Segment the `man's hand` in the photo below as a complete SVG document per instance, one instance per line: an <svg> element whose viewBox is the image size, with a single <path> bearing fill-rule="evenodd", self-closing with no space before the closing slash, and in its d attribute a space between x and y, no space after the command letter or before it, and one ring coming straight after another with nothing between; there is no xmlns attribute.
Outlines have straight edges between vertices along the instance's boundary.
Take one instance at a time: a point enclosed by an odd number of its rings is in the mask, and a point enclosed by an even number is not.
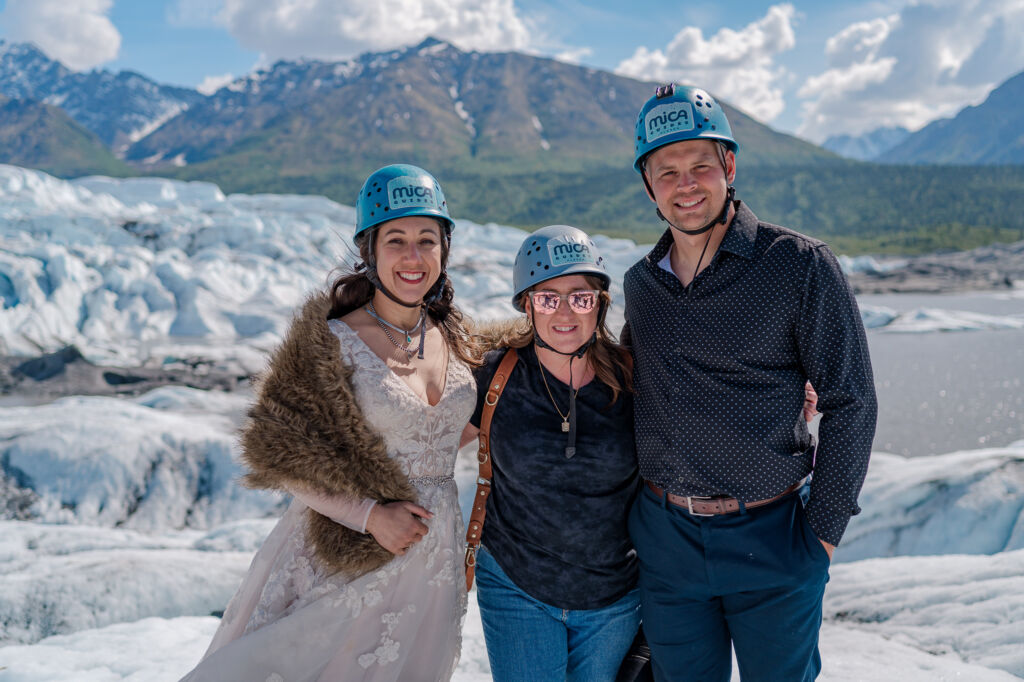
<svg viewBox="0 0 1024 682"><path fill-rule="evenodd" d="M834 549L835 551L835 545L830 544L823 540L819 540L827 553L830 561L832 560Z"/></svg>
<svg viewBox="0 0 1024 682"><path fill-rule="evenodd" d="M366 523L366 529L383 548L396 555L404 555L412 545L420 541L428 532L428 527L420 520L434 517L431 512L411 502L399 501L385 504L377 504L372 509Z"/></svg>

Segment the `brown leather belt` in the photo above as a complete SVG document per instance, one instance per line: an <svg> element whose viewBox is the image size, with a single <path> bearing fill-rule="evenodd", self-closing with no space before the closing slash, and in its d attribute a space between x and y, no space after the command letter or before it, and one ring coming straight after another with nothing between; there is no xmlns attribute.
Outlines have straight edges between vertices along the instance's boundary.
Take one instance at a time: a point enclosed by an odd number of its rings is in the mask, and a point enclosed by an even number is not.
<svg viewBox="0 0 1024 682"><path fill-rule="evenodd" d="M695 516L710 516L733 513L739 511L741 505L737 499L729 497L717 497L683 496L667 492L667 501L674 505L682 508ZM774 502L798 490L804 484L804 478L775 496L770 498L743 503L746 508L754 508ZM659 497L666 497L665 491L650 481L645 481L648 488Z"/></svg>

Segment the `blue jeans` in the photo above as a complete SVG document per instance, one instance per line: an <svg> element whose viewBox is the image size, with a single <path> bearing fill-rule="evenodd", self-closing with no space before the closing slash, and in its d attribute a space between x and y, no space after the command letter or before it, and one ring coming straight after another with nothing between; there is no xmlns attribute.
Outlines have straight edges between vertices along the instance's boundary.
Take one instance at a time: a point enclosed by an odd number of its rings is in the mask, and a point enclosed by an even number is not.
<svg viewBox="0 0 1024 682"><path fill-rule="evenodd" d="M610 606L585 610L565 610L540 602L518 588L483 547L477 553L476 578L477 598L482 620L489 661L494 682L562 682L566 680L585 682L612 682L639 626L639 595L636 588Z"/></svg>
<svg viewBox="0 0 1024 682"><path fill-rule="evenodd" d="M703 682L729 682L731 675L731 648L735 652L743 682L812 682L821 669L818 641L824 588L828 579L829 557L805 518L801 501L795 493L774 503L739 513L707 517L694 516L656 496L645 485L634 504L629 519L630 534L637 549L644 629L650 646L655 681L696 680Z"/></svg>

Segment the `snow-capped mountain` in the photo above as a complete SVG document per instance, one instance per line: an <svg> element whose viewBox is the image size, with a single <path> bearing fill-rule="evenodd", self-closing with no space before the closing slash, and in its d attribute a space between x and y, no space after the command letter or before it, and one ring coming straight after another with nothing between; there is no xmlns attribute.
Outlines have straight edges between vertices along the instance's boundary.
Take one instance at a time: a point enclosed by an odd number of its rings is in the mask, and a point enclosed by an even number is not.
<svg viewBox="0 0 1024 682"><path fill-rule="evenodd" d="M430 39L415 47L362 55L340 62L309 60L283 61L240 78L128 151L128 159L162 163L175 159L194 164L232 152L237 143L258 134L266 147L278 149L283 138L314 153L311 160L325 162L343 148L347 155L375 158L416 145L424 159L462 157L521 157L561 149L583 137L626 149L636 102L646 98L651 87L634 80L515 53L467 53L447 43ZM569 116L576 117L575 125L567 125ZM579 96L581 90L589 91L586 99ZM590 78L578 78L585 70Z"/></svg>
<svg viewBox="0 0 1024 682"><path fill-rule="evenodd" d="M654 92L651 84L599 70L515 52L493 53L468 52L430 37L418 45L334 62L311 60L281 61L235 81L128 150L128 159L162 164L178 159L190 165L214 158L230 159L252 151L288 164L334 165L353 157L370 164L397 154L456 166L473 159L495 164L523 164L540 169L545 164L578 162L627 168L637 107ZM832 157L810 144L772 130L723 103L736 136L742 140L748 162L813 161Z"/></svg>
<svg viewBox="0 0 1024 682"><path fill-rule="evenodd" d="M49 57L31 43L9 43L0 41L0 93L10 98L37 100L63 109L78 123L95 134L116 153L121 153L132 143L151 132L164 122L205 98L203 94L191 89L158 84L145 76L127 70L115 73L104 70L75 72Z"/></svg>

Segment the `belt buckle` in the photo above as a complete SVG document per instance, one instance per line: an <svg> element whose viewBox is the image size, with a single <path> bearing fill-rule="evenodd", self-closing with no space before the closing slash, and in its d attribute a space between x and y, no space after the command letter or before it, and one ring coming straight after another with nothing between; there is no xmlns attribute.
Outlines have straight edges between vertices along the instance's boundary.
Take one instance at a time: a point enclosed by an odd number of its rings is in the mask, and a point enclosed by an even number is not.
<svg viewBox="0 0 1024 682"><path fill-rule="evenodd" d="M701 513L694 511L692 503L693 499L702 500L707 500L714 499L710 496L686 496L688 512L693 516L704 517L711 517L716 515L714 514Z"/></svg>

